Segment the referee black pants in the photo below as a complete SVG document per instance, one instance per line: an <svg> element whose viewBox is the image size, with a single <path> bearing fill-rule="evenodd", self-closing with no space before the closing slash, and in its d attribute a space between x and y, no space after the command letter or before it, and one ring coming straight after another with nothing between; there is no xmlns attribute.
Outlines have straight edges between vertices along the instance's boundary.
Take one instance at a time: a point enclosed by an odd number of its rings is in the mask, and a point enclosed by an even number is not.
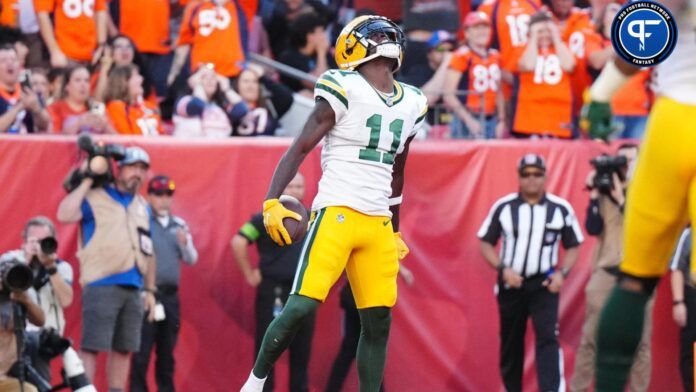
<svg viewBox="0 0 696 392"><path fill-rule="evenodd" d="M500 283L498 298L501 327L500 332L501 343L500 362L500 367L505 389L509 392L522 392L522 386L524 355L524 344L528 317L531 317L536 337L535 349L536 359L536 368L540 392L559 391L562 375L560 349L557 339L558 327L557 323L559 295L550 292L543 286L544 276L526 278L523 287L519 289L504 288Z"/></svg>
<svg viewBox="0 0 696 392"><path fill-rule="evenodd" d="M685 392L690 392L694 391L694 344L696 341L696 290L688 285L684 285L684 299L687 310L687 323L685 327L680 330L680 370L683 384Z"/></svg>
<svg viewBox="0 0 696 392"><path fill-rule="evenodd" d="M315 314L305 320L289 347L289 392L309 392L308 367L311 351L311 345L315 322ZM274 318L274 307L276 296L276 288L280 289L280 298L283 304L286 304L292 285L291 283L280 283L264 277L258 287L255 308L256 316L256 326L255 355L258 355L266 330ZM270 371L264 385L264 392L270 392L274 390L274 372Z"/></svg>

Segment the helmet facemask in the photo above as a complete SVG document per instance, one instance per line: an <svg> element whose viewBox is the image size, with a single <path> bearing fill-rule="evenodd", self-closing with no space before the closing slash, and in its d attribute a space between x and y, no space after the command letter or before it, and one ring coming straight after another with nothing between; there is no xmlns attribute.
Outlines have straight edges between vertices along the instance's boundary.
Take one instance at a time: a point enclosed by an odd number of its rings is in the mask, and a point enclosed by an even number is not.
<svg viewBox="0 0 696 392"><path fill-rule="evenodd" d="M367 49L367 56L355 64L355 67L377 57L383 57L396 60L392 71L395 72L400 68L405 44L404 34L398 26L386 18L380 17L374 17L366 20L356 26L353 30L352 35L358 40L353 42L347 42L346 53L351 55L353 48L357 45L361 45Z"/></svg>

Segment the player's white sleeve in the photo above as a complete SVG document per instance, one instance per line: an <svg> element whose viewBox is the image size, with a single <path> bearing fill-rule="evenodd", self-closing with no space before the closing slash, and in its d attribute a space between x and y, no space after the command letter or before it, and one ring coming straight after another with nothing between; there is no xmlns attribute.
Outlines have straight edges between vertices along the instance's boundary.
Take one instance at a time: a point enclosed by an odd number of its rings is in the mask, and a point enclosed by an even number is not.
<svg viewBox="0 0 696 392"><path fill-rule="evenodd" d="M418 115L416 120L414 124L413 130L411 132L411 136L415 135L419 130L421 125L425 119L427 115L428 107L427 97L418 89L416 89L418 93L416 98Z"/></svg>
<svg viewBox="0 0 696 392"><path fill-rule="evenodd" d="M615 61L622 61L617 59L608 61L597 79L590 88L590 96L593 101L600 102L609 102L616 91L624 85L631 76L625 74L616 66Z"/></svg>
<svg viewBox="0 0 696 392"><path fill-rule="evenodd" d="M341 82L342 78L338 72L339 71L329 70L322 74L317 81L314 88L314 98L321 97L327 101L335 112L336 122L337 122L347 113L349 104L348 99L348 92Z"/></svg>

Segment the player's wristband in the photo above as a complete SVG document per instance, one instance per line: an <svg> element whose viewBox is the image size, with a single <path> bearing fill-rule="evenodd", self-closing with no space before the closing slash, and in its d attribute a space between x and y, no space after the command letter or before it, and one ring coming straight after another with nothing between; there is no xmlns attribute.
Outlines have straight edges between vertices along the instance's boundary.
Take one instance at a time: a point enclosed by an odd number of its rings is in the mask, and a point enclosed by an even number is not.
<svg viewBox="0 0 696 392"><path fill-rule="evenodd" d="M630 76L625 74L619 70L614 61L613 60L608 62L597 79L590 88L590 97L592 101L601 102L609 102L614 93L628 80Z"/></svg>
<svg viewBox="0 0 696 392"><path fill-rule="evenodd" d="M401 204L403 200L403 195L399 195L398 197L393 197L389 199L389 206L392 206Z"/></svg>

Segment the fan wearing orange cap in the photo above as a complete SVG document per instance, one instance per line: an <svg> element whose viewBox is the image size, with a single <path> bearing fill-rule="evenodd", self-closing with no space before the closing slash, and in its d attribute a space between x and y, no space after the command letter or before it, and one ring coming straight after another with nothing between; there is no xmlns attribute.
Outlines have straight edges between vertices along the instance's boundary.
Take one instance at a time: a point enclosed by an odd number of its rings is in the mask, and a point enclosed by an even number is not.
<svg viewBox="0 0 696 392"><path fill-rule="evenodd" d="M469 13L465 18L464 23L466 44L454 53L450 62L445 85L444 100L454 113L452 121L452 137L492 138L501 137L504 131L505 117L502 91L500 87L501 79L501 60L498 51L490 48L488 43L490 39L492 29L490 19L486 13L477 11ZM469 93L463 96L456 93L466 89ZM481 118L485 119L482 123Z"/></svg>

